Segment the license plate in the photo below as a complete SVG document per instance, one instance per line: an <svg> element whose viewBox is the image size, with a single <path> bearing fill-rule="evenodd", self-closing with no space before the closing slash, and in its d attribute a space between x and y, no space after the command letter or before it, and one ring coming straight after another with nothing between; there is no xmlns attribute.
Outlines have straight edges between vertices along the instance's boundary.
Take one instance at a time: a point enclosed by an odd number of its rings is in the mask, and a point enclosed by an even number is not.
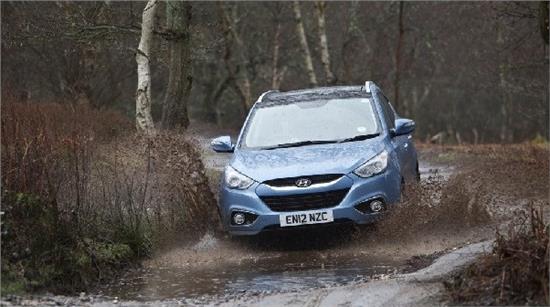
<svg viewBox="0 0 550 307"><path fill-rule="evenodd" d="M317 210L313 211L291 212L288 213L280 214L280 226L283 227L295 226L313 224L328 223L334 221L333 212L332 210Z"/></svg>

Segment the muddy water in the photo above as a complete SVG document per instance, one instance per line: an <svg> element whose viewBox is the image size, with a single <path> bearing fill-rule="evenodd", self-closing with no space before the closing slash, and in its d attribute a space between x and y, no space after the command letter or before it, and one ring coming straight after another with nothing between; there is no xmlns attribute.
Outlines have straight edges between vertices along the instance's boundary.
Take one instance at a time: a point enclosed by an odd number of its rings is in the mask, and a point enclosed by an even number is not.
<svg viewBox="0 0 550 307"><path fill-rule="evenodd" d="M128 300L137 300L141 301L175 299L188 301L205 302L234 297L245 294L252 295L282 292L294 292L346 284L359 281L364 281L376 275L392 273L404 264L384 258L360 258L348 256L329 258L305 252L303 253L291 253L287 256L267 257L267 259L246 259L237 263L224 263L181 267L165 266L152 266L129 272L115 283L106 286L98 293L103 296L116 297Z"/></svg>

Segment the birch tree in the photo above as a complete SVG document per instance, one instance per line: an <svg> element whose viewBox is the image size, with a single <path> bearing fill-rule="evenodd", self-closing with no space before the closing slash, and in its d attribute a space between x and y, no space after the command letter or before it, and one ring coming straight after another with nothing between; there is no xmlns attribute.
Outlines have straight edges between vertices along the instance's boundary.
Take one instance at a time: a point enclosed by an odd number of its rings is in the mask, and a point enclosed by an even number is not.
<svg viewBox="0 0 550 307"><path fill-rule="evenodd" d="M190 52L190 41L189 28L191 20L191 5L189 2L177 1L168 1L166 4L166 26L168 31L172 37L168 38L169 50L169 79L164 99L161 124L163 129L183 128L187 128L189 122L187 106L192 84L192 66Z"/></svg>
<svg viewBox="0 0 550 307"><path fill-rule="evenodd" d="M154 134L154 125L151 113L151 103L152 105L151 92L150 53L153 34L154 21L156 10L158 6L158 0L149 0L146 5L143 11L142 17L141 36L138 48L136 54L137 69L138 81L136 95L136 127L138 131L148 134Z"/></svg>
<svg viewBox="0 0 550 307"><path fill-rule="evenodd" d="M308 76L309 80L309 85L313 87L318 85L317 78L314 69L311 55L305 32L304 26L301 13L300 5L298 1L293 1L293 7L294 15L296 23L296 28L303 53L305 65L306 72Z"/></svg>
<svg viewBox="0 0 550 307"><path fill-rule="evenodd" d="M326 84L332 84L336 81L333 73L331 69L330 57L327 38L326 29L325 13L326 7L326 2L322 1L316 1L315 4L317 16L317 21L319 37L319 41L321 52L321 63L322 63L325 75Z"/></svg>

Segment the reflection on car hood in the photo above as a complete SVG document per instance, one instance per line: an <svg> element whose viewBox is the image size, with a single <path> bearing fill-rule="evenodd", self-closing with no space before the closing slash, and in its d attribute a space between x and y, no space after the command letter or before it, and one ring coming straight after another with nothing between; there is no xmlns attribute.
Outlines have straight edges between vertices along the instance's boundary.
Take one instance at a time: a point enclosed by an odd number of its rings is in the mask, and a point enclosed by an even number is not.
<svg viewBox="0 0 550 307"><path fill-rule="evenodd" d="M230 165L242 173L259 182L277 178L295 177L319 174L338 173L346 174L354 170L357 166L371 158L383 150L383 144L381 138L368 139L370 140L354 142L303 146L301 147L284 148L269 150L240 150L236 151Z"/></svg>

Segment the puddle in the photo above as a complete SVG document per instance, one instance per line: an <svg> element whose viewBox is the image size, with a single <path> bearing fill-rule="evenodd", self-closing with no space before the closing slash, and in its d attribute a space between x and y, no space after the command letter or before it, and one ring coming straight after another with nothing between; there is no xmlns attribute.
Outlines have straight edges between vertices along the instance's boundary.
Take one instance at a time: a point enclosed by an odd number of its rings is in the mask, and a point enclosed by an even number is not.
<svg viewBox="0 0 550 307"><path fill-rule="evenodd" d="M215 264L205 268L183 268L165 267L147 268L131 271L115 282L101 288L98 294L102 296L115 297L122 299L144 301L174 299L182 300L207 301L232 297L243 294L252 295L282 292L294 292L345 284L367 280L376 275L393 273L404 264L385 259L378 259L370 257L334 257L330 259L313 256L309 253L291 253L290 257L280 257L263 260L251 260L229 265Z"/></svg>

